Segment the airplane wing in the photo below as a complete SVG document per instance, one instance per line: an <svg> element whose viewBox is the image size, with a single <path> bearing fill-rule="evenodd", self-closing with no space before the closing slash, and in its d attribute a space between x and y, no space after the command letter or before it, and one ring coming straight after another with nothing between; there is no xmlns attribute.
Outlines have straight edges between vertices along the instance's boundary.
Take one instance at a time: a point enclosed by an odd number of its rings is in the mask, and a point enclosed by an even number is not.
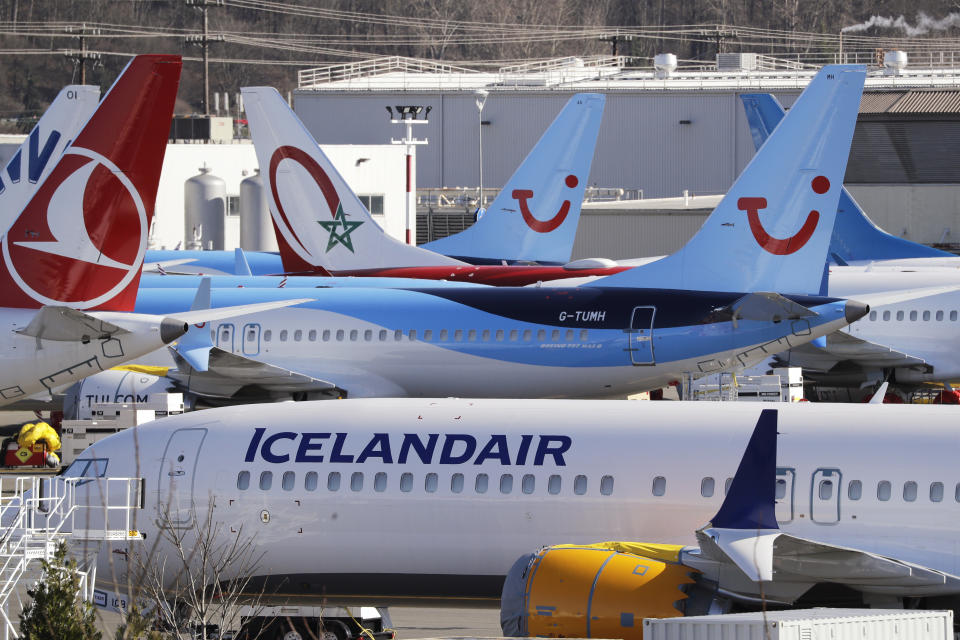
<svg viewBox="0 0 960 640"><path fill-rule="evenodd" d="M818 347L810 343L793 348L789 353L776 356L778 361L789 361L790 366L800 366L806 369L824 372L828 371L841 362L851 362L859 366L883 368L892 367L925 367L929 364L923 359L894 349L885 345L861 339L842 330L826 336L826 347Z"/></svg>
<svg viewBox="0 0 960 640"><path fill-rule="evenodd" d="M27 327L16 330L16 333L41 339L59 341L80 341L85 338L109 336L129 333L127 330L105 320L99 319L76 309L57 305L43 306L35 315Z"/></svg>

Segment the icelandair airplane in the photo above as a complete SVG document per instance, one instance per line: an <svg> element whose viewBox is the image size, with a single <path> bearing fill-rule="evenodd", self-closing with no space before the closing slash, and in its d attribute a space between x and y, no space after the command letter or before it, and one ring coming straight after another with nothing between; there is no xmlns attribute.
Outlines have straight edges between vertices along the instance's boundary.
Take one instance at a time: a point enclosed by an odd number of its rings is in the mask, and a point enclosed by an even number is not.
<svg viewBox="0 0 960 640"><path fill-rule="evenodd" d="M67 477L143 477L145 502L136 525L149 542L102 554L97 580L133 581L134 553L151 553L150 565L175 568L162 526L186 532L197 526L215 526L223 542L255 536L262 570L248 586L282 603L422 603L500 605L506 635L640 638L640 619L793 604L835 604L839 588L848 601L869 604L956 607L960 593L960 560L955 543L960 519L960 441L956 434L957 411L951 407L862 405L726 403L650 403L623 401L566 401L373 399L222 408L168 418L121 432L90 447L63 475ZM100 483L93 481L77 487L80 502L100 505Z"/></svg>
<svg viewBox="0 0 960 640"><path fill-rule="evenodd" d="M45 117L27 140L28 153L19 152L7 167L6 175L40 183L0 193L0 204L24 202L3 237L0 267L0 319L7 330L0 334L3 366L0 370L0 405L5 405L39 392L47 392L165 346L185 333L189 323L218 320L276 306L258 305L193 313L148 315L129 313L133 309L181 67L179 56L135 56L82 128L62 134L52 129L41 152L39 142L50 119ZM91 93L87 88L69 88L56 100L53 120L70 129L74 122L64 114L64 101L78 100L81 110L89 106ZM72 139L58 155L64 134Z"/></svg>

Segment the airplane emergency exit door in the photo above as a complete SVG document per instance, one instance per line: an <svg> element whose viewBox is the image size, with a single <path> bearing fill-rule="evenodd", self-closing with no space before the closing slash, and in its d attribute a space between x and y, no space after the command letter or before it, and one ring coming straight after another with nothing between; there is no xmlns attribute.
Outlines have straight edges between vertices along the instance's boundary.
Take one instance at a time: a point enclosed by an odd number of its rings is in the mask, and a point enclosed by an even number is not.
<svg viewBox="0 0 960 640"><path fill-rule="evenodd" d="M652 306L638 306L633 309L631 316L630 327L626 331L628 335L628 350L632 364L636 366L655 364L655 359L653 343L653 325L656 309Z"/></svg>

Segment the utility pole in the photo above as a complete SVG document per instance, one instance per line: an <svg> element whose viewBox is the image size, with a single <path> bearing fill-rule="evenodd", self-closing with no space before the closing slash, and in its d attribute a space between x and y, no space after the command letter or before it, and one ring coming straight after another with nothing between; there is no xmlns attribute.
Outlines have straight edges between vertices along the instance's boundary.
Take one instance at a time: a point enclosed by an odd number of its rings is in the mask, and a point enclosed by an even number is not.
<svg viewBox="0 0 960 640"><path fill-rule="evenodd" d="M609 42L611 45L611 53L612 57L618 57L618 45L620 41L627 42L632 41L635 37L631 34L620 34L619 30L611 34L601 37L598 40L602 42Z"/></svg>
<svg viewBox="0 0 960 640"><path fill-rule="evenodd" d="M209 85L209 61L208 50L210 42L222 42L224 39L222 35L210 37L208 31L208 7L213 6L223 6L225 0L185 0L187 6L192 6L200 11L202 15L202 34L199 36L187 36L186 41L197 44L202 48L203 70L204 89L203 100L203 111L205 115L210 115Z"/></svg>
<svg viewBox="0 0 960 640"><path fill-rule="evenodd" d="M73 51L67 51L64 56L71 60L80 67L80 84L86 84L86 60L95 61L101 59L101 54L97 52L91 52L86 49L86 36L98 36L101 30L94 28L88 28L84 22L79 28L69 26L65 28L65 32L69 34L75 34L79 41L80 49Z"/></svg>

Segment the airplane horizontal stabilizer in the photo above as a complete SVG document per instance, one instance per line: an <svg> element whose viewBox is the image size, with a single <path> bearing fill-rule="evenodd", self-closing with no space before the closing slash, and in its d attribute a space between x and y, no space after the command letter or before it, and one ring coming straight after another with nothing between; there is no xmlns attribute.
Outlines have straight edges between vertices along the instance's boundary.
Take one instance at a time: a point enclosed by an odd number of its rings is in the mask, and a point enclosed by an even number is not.
<svg viewBox="0 0 960 640"><path fill-rule="evenodd" d="M15 331L16 333L41 339L59 341L74 341L130 333L126 329L104 320L99 319L81 311L63 306L44 306L36 314L27 327Z"/></svg>
<svg viewBox="0 0 960 640"><path fill-rule="evenodd" d="M796 319L817 316L816 312L777 293L771 292L758 292L745 295L723 309L730 312L734 320L742 319L766 322Z"/></svg>

